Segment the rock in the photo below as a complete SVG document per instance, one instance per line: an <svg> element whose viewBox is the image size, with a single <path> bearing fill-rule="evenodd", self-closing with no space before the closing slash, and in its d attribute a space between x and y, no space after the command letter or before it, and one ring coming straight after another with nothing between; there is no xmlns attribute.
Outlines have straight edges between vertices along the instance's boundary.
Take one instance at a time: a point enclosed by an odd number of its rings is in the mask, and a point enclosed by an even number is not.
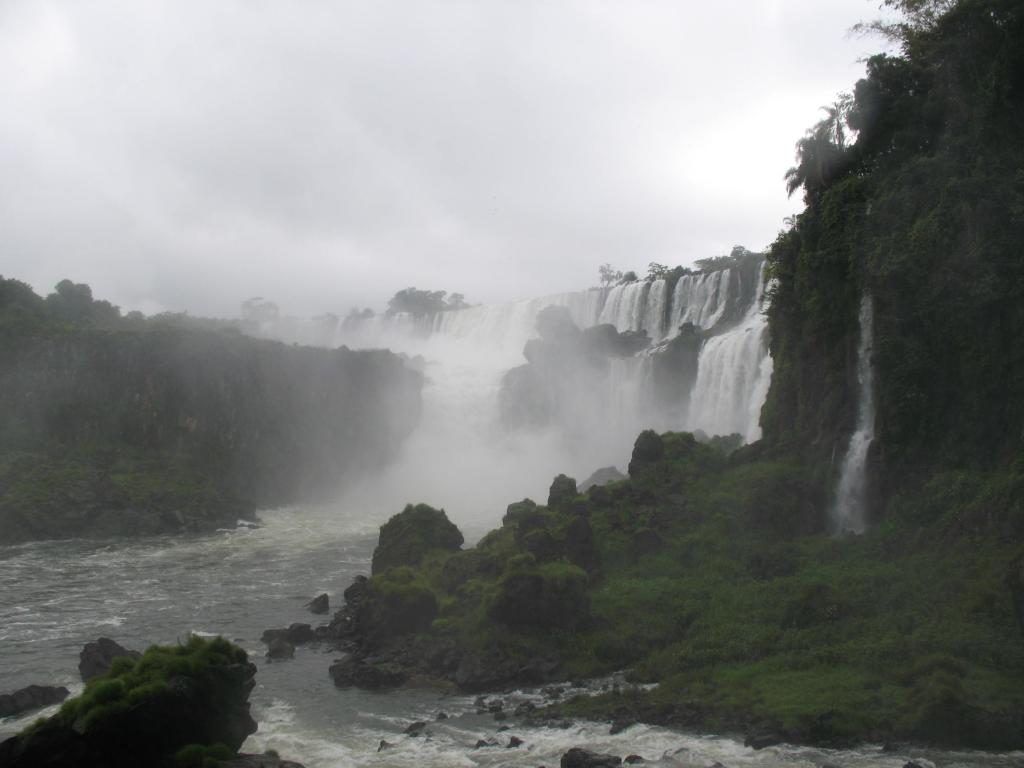
<svg viewBox="0 0 1024 768"><path fill-rule="evenodd" d="M536 711L537 707L530 701L520 702L514 710L514 716L519 718L528 717Z"/></svg>
<svg viewBox="0 0 1024 768"><path fill-rule="evenodd" d="M8 717L61 702L70 694L66 687L60 687L29 685L10 694L0 695L0 717Z"/></svg>
<svg viewBox="0 0 1024 768"><path fill-rule="evenodd" d="M514 735L510 737L510 739L507 748L516 748L522 746L525 742L520 738Z"/></svg>
<svg viewBox="0 0 1024 768"><path fill-rule="evenodd" d="M367 577L358 574L354 579L352 584L344 590L343 597L347 605L351 607L358 607L366 598L369 594L369 583Z"/></svg>
<svg viewBox="0 0 1024 768"><path fill-rule="evenodd" d="M440 711L437 715L435 719L439 721L449 719L449 715L445 712L444 711Z"/></svg>
<svg viewBox="0 0 1024 768"><path fill-rule="evenodd" d="M622 764L621 758L613 755L596 753L580 748L572 748L562 755L560 762L560 768L611 768Z"/></svg>
<svg viewBox="0 0 1024 768"><path fill-rule="evenodd" d="M300 764L293 761L283 760L273 753L253 754L241 753L228 760L218 762L218 768L305 768Z"/></svg>
<svg viewBox="0 0 1024 768"><path fill-rule="evenodd" d="M282 637L277 637L270 642L266 655L267 659L278 660L290 659L294 657L295 646Z"/></svg>
<svg viewBox="0 0 1024 768"><path fill-rule="evenodd" d="M631 727L636 724L636 720L628 717L617 717L614 721L609 731L609 735L615 735Z"/></svg>
<svg viewBox="0 0 1024 768"><path fill-rule="evenodd" d="M525 498L521 501L512 503L507 506L506 512L502 520L502 526L507 527L511 525L519 525L523 520L531 518L538 508L536 503L529 498Z"/></svg>
<svg viewBox="0 0 1024 768"><path fill-rule="evenodd" d="M295 645L306 643L315 639L315 634L310 624L303 623L293 623L288 628L285 635L285 639L289 642Z"/></svg>
<svg viewBox="0 0 1024 768"><path fill-rule="evenodd" d="M385 740L380 740L378 747L377 752L380 752L393 747L394 745L389 742Z"/></svg>
<svg viewBox="0 0 1024 768"><path fill-rule="evenodd" d="M610 483L628 479L628 476L622 473L614 466L600 468L595 471L585 480L578 486L581 493L587 492L596 486L603 486Z"/></svg>
<svg viewBox="0 0 1024 768"><path fill-rule="evenodd" d="M126 657L137 660L142 655L135 651L128 650L110 638L100 637L97 641L86 643L81 652L78 668L83 681L86 682L108 671L115 658Z"/></svg>
<svg viewBox="0 0 1024 768"><path fill-rule="evenodd" d="M400 513L394 516L380 528L379 542L373 553L371 572L375 575L393 567L404 565L416 567L428 552L435 550L455 551L460 549L464 541L464 537L457 527L449 521L444 511L435 509L425 504L410 505Z"/></svg>
<svg viewBox="0 0 1024 768"><path fill-rule="evenodd" d="M553 572L537 569L509 573L499 581L497 593L488 610L489 617L499 623L515 629L573 629L585 624L589 618L589 598L587 592L587 573L576 566L566 565Z"/></svg>
<svg viewBox="0 0 1024 768"><path fill-rule="evenodd" d="M188 745L224 745L233 755L257 726L249 711L248 697L254 687L256 666L248 662L245 652L220 638L208 641L192 637L185 646L151 647L145 657L149 665L139 677L121 676L124 687L111 686L110 691L125 696L130 707L112 707L84 697L76 698L80 710L63 710L42 723L0 744L0 764L6 768L126 768L130 766L170 766L177 752Z"/></svg>
<svg viewBox="0 0 1024 768"><path fill-rule="evenodd" d="M329 611L329 596L325 593L318 596L308 603L306 605L310 612L317 615L327 614Z"/></svg>
<svg viewBox="0 0 1024 768"><path fill-rule="evenodd" d="M550 487L547 506L552 509L559 509L567 506L578 494L575 480L563 474L559 474L554 479Z"/></svg>
<svg viewBox="0 0 1024 768"><path fill-rule="evenodd" d="M744 746L748 746L755 750L759 750L783 743L785 740L782 736L776 733L763 733L747 736L744 742Z"/></svg>
<svg viewBox="0 0 1024 768"><path fill-rule="evenodd" d="M485 740L481 739L474 744L474 749L486 748L491 747L496 747L500 745L493 739L489 739Z"/></svg>
<svg viewBox="0 0 1024 768"><path fill-rule="evenodd" d="M635 754L631 754L624 759L624 763L629 764L637 764L646 762L642 756Z"/></svg>
<svg viewBox="0 0 1024 768"><path fill-rule="evenodd" d="M427 723L423 721L417 721L409 725L404 731L405 734L413 737L417 737L423 734L427 726Z"/></svg>
<svg viewBox="0 0 1024 768"><path fill-rule="evenodd" d="M647 467L662 460L665 454L665 446L662 437L652 430L643 430L635 442L631 460L628 467L629 476L633 478L637 477L638 473Z"/></svg>

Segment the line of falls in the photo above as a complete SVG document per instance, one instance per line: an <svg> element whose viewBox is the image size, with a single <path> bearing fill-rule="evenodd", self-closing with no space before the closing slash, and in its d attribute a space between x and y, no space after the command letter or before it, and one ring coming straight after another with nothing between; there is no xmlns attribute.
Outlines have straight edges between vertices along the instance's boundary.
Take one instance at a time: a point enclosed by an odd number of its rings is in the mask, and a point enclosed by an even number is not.
<svg viewBox="0 0 1024 768"><path fill-rule="evenodd" d="M860 334L857 357L858 399L857 422L841 466L839 479L831 517L835 533L851 532L860 534L865 530L867 519L867 461L869 448L874 438L875 406L873 388L873 374L871 357L873 340L873 301L866 293L862 298L859 315Z"/></svg>
<svg viewBox="0 0 1024 768"><path fill-rule="evenodd" d="M657 279L443 312L430 319L379 315L344 329L336 342L353 347L383 346L407 355L425 371L422 427L406 443L399 461L370 483L364 503L396 510L411 500L446 506L453 519L470 523L495 519L507 503L525 495L544 499L552 476L561 470L582 480L598 467L615 465L624 470L637 434L644 429L702 431L709 436L739 434L747 442L760 438L759 416L770 382L772 362L768 352L763 259L755 258L726 268L683 275L674 283ZM580 332L606 324L629 340L629 352L593 360L592 348L580 354L571 368L557 353L527 362L529 346L538 344L537 318L542 309L559 306ZM531 368L532 391L545 402L528 404L534 417L511 427L498 402L507 394L508 376L518 368Z"/></svg>

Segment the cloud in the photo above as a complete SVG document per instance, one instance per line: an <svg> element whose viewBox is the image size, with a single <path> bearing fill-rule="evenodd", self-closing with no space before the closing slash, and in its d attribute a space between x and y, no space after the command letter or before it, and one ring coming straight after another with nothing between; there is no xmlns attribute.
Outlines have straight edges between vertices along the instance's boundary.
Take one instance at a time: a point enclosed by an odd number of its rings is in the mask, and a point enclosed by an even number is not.
<svg viewBox="0 0 1024 768"><path fill-rule="evenodd" d="M409 285L459 290L473 300L497 300L569 289L593 282L599 262L643 270L649 261L679 263L727 251L733 244L764 247L798 203L786 199L782 179L796 140L838 90L850 89L875 41L849 40L845 29L875 9L861 0L731 0L700 8L677 2L445 0L306 3L76 0L57 2L8 0L0 9L0 218L0 263L4 274L25 279L44 291L66 275L123 305L231 315L246 296L269 295L293 313L342 312L352 305L380 305L394 290Z"/></svg>

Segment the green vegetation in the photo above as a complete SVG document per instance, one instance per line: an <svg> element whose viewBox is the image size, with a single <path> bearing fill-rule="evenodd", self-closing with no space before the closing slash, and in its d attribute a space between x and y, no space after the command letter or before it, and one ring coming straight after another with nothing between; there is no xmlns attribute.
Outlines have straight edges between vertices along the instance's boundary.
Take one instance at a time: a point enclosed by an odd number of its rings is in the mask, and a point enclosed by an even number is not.
<svg viewBox="0 0 1024 768"><path fill-rule="evenodd" d="M510 506L503 525L470 550L432 552L418 569L405 566L372 577L370 605L382 605L400 590L404 615L418 614L419 622L393 622L391 634L377 636L374 654L412 645L426 658L440 649L458 648L457 656L486 658L489 677L454 679L464 685L528 680L539 660L558 659L558 677L578 678L629 668L632 681L661 684L653 690L621 692L570 701L548 714L615 718L620 715L715 731L771 730L795 740L840 745L862 740L913 739L942 745L1005 749L1024 746L1024 645L1021 640L1024 579L1014 579L1024 548L1002 531L1024 524L1024 473L948 478L926 498L902 501L884 524L862 537L834 538L821 533L823 485L807 478L799 462L761 455L759 445L728 455L685 434L644 434L638 442L628 479L565 500L560 477L552 487L558 507L519 502ZM1011 492L1018 501L991 516L993 526L963 531L963 511L1006 499ZM423 662L434 674L455 675L443 662ZM943 521L920 527L920 516Z"/></svg>
<svg viewBox="0 0 1024 768"><path fill-rule="evenodd" d="M89 681L82 695L65 702L55 716L39 722L4 744L0 760L16 768L44 765L61 766L93 765L126 766L142 765L172 768L209 768L233 757L247 736L256 730L256 724L249 715L247 698L253 686L254 669L243 650L220 637L208 640L192 636L184 644L173 646L151 646L139 659L117 658L107 673Z"/></svg>
<svg viewBox="0 0 1024 768"><path fill-rule="evenodd" d="M251 516L253 508L330 495L354 473L381 465L419 420L421 376L388 351L316 350L245 337L235 328L221 329L176 318L121 316L116 307L93 299L89 287L62 281L52 295L41 299L24 283L0 278L0 497L0 543L46 538L144 534L217 529Z"/></svg>

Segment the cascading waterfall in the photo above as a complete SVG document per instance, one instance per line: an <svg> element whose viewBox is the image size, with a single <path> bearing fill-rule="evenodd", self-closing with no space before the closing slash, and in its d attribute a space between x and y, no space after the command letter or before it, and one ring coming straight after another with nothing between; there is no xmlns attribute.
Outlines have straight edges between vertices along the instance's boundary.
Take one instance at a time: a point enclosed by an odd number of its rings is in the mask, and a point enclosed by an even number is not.
<svg viewBox="0 0 1024 768"><path fill-rule="evenodd" d="M701 430L710 435L739 433L747 441L760 438L759 417L772 371L764 314L763 261L753 261L732 267L682 276L672 288L664 278L438 313L429 326L411 318L379 316L344 331L338 342L354 346L385 346L425 361L422 427L407 442L397 463L372 483L359 503L396 508L412 498L444 506L458 523L493 517L512 499L527 495L544 499L553 469L583 478L600 465L626 466L635 436L642 430ZM525 363L523 346L536 335L537 314L550 305L564 307L580 329L608 323L620 331L646 331L653 345L633 357L609 359L606 372L578 369L548 385L556 389L555 410L543 427L504 428L498 405L506 372ZM657 357L669 350L683 323L691 323L708 336L689 367L688 390L665 402L664 379L654 382ZM453 465L473 479L463 484L450 481ZM395 498L383 498L381 489L394 487Z"/></svg>
<svg viewBox="0 0 1024 768"><path fill-rule="evenodd" d="M874 438L875 406L873 388L873 373L871 357L873 340L873 301L866 293L862 298L859 315L860 335L857 355L858 403L857 422L841 466L835 501L832 510L832 522L835 533L851 532L860 534L865 530L867 517L867 460L869 448Z"/></svg>
<svg viewBox="0 0 1024 768"><path fill-rule="evenodd" d="M747 442L760 439L761 431L759 422L760 410L766 396L772 370L772 361L767 348L767 319L764 312L763 264L759 272L756 296L742 321L733 328L706 341L700 352L696 382L691 397L687 425L691 429L699 429L711 435L741 434ZM722 314L726 303L724 297L719 300L720 306L709 311L709 317ZM719 289L723 278L717 280Z"/></svg>

